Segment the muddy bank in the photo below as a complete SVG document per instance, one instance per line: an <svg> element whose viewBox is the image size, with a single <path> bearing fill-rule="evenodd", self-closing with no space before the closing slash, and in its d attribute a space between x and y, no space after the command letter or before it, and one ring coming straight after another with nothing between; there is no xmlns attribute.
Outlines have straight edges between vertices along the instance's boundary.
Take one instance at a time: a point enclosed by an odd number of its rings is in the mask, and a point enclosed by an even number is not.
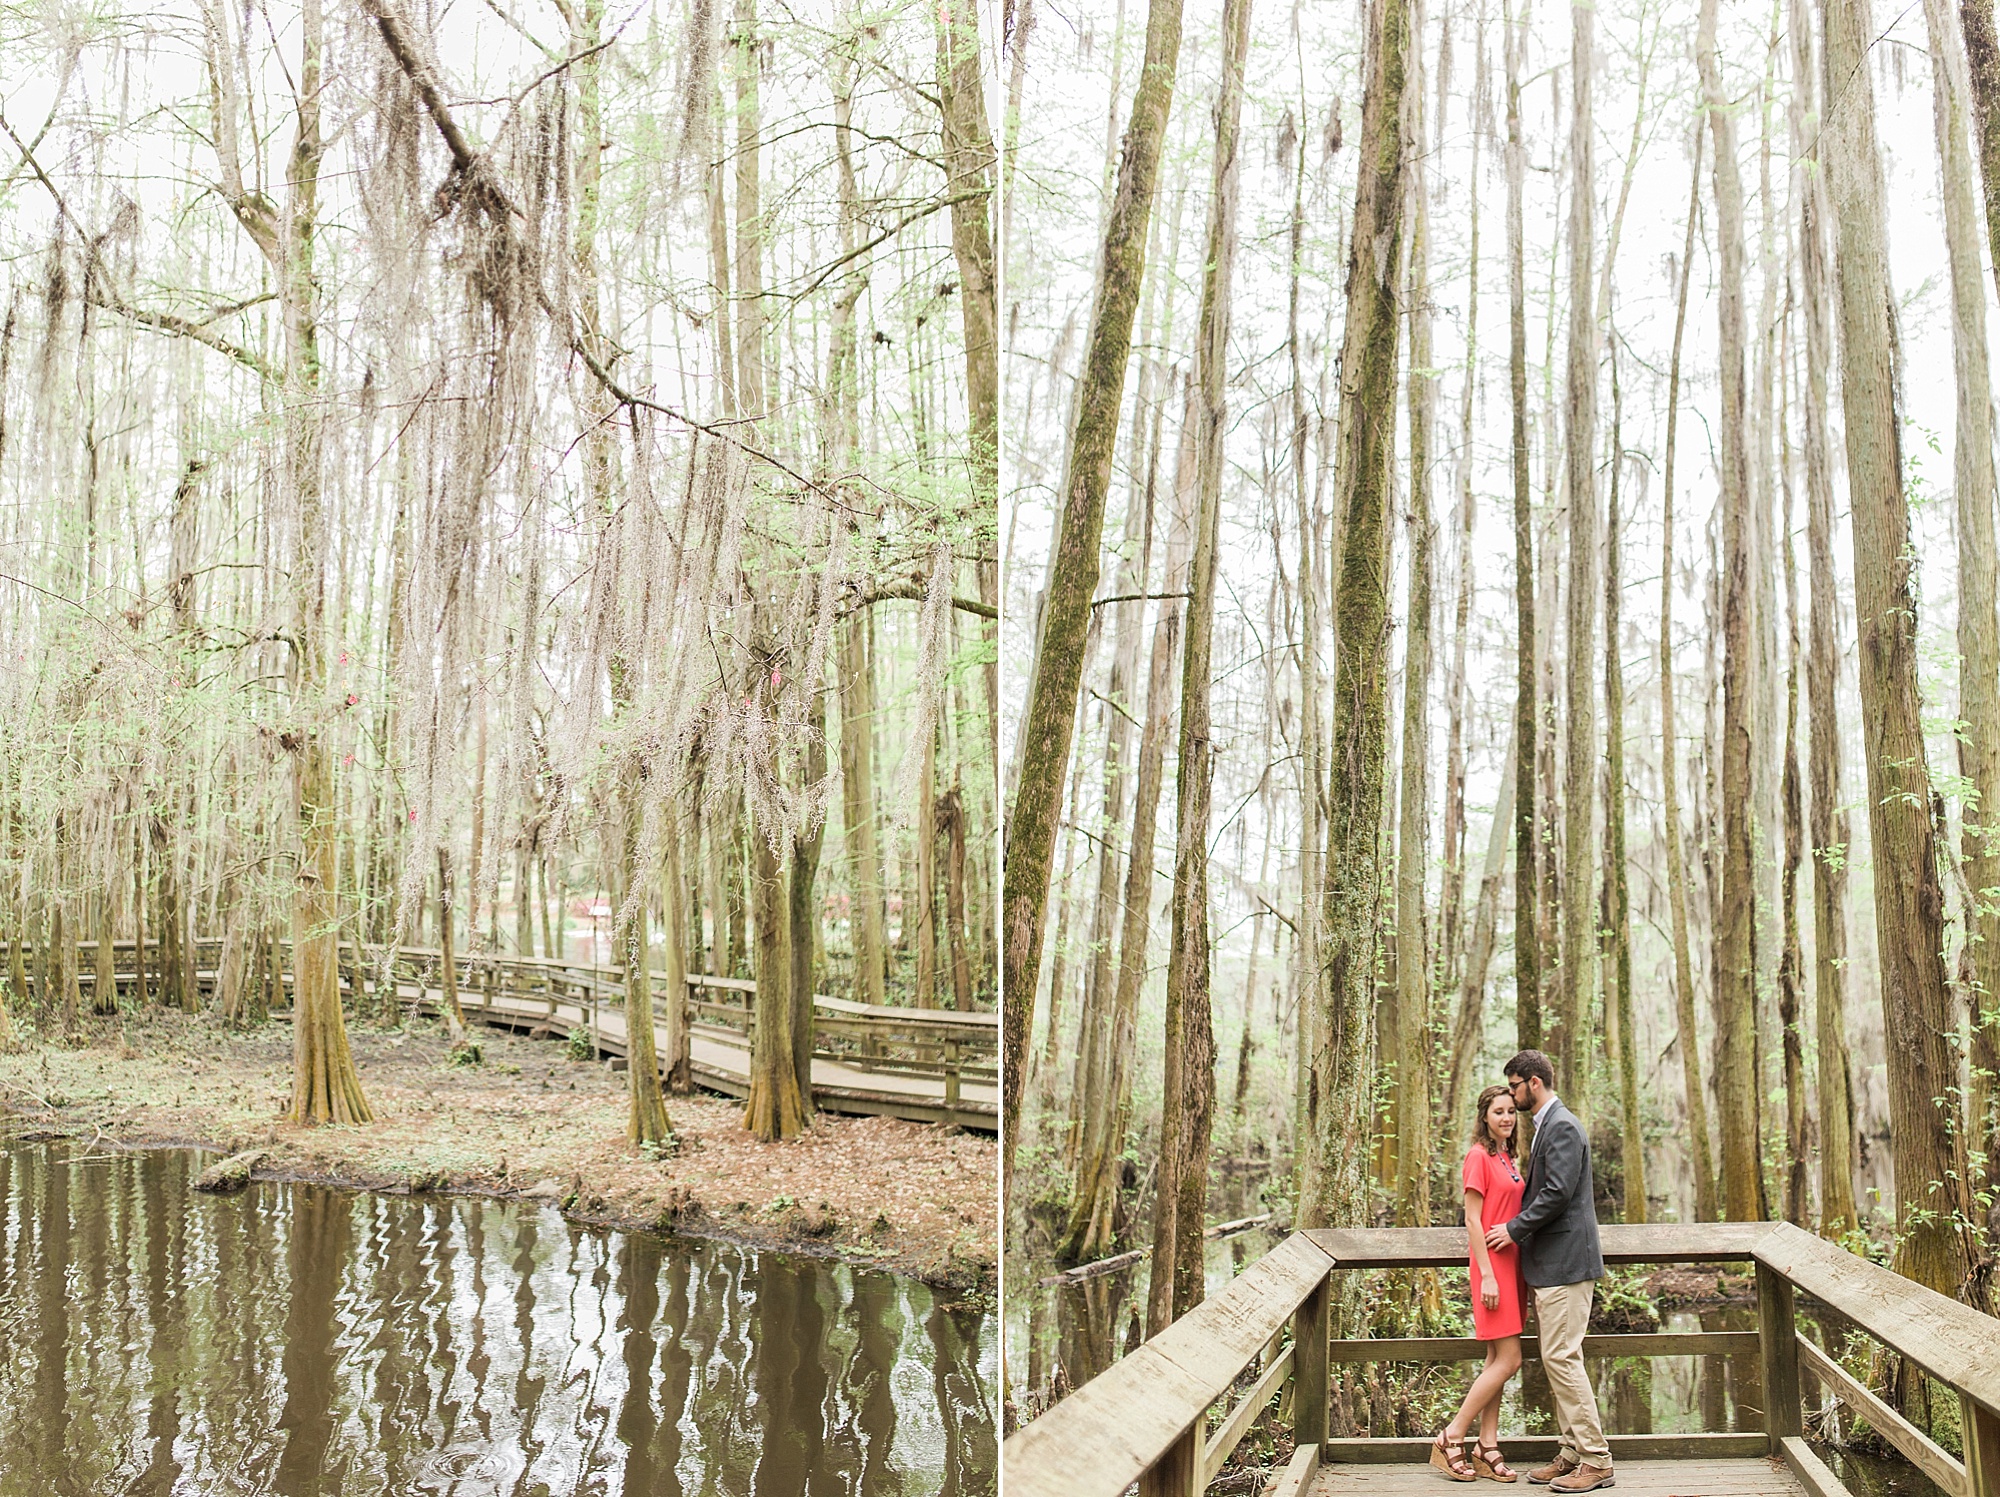
<svg viewBox="0 0 2000 1497"><path fill-rule="evenodd" d="M350 1041L376 1121L364 1127L298 1128L285 1120L291 1061L291 1028L282 1022L235 1032L208 1016L150 1012L92 1021L73 1041L30 1036L26 1049L0 1058L0 1109L10 1134L79 1137L129 1147L192 1146L232 1153L251 1146L266 1150L251 1176L393 1192L437 1191L550 1201L573 1220L614 1228L655 1230L826 1255L911 1276L963 1296L992 1294L995 1285L997 1145L984 1137L892 1119L821 1116L807 1135L785 1144L762 1144L739 1127L740 1103L699 1094L668 1099L680 1146L657 1159L625 1141L625 1077L556 1041L476 1029L481 1064L453 1065L442 1027L423 1020L404 1030L351 1026Z"/></svg>

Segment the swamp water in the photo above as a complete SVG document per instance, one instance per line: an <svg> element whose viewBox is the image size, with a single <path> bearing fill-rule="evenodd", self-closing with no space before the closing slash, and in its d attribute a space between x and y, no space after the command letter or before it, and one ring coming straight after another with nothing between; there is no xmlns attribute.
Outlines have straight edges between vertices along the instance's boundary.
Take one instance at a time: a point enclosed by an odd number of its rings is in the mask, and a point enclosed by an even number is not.
<svg viewBox="0 0 2000 1497"><path fill-rule="evenodd" d="M803 1497L970 1497L995 1491L997 1346L989 1315L939 1306L921 1283L819 1260L712 1243L586 1230L539 1206L457 1197L388 1197L303 1184L257 1185L232 1198L194 1192L199 1160L189 1151L93 1152L74 1144L0 1148L0 1497L84 1494L461 1494Z"/></svg>

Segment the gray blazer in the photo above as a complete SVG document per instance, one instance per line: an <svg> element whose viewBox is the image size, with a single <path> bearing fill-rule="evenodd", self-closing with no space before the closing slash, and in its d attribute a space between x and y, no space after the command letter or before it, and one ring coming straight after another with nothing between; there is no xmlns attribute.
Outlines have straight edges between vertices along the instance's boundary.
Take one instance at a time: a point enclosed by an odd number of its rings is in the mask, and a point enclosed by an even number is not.
<svg viewBox="0 0 2000 1497"><path fill-rule="evenodd" d="M1529 1286L1542 1287L1579 1283L1603 1277L1588 1139L1580 1123L1558 1097L1551 1097L1535 1121L1534 1139L1524 1180L1522 1209L1505 1224L1509 1235L1520 1245L1523 1276Z"/></svg>

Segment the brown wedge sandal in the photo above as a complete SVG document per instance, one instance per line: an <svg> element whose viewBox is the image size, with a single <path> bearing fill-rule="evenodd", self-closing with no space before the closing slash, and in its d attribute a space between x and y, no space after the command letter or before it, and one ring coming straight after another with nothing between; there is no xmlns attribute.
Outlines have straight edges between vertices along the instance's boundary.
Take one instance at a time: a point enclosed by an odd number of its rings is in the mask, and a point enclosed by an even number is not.
<svg viewBox="0 0 2000 1497"><path fill-rule="evenodd" d="M1475 1446L1472 1460L1478 1476L1502 1483L1515 1483L1519 1477L1506 1463L1498 1446Z"/></svg>
<svg viewBox="0 0 2000 1497"><path fill-rule="evenodd" d="M1441 1429L1435 1439L1429 1458L1429 1464L1441 1470L1453 1481L1470 1482L1477 1480L1477 1473L1466 1457L1463 1439L1447 1441L1445 1430Z"/></svg>

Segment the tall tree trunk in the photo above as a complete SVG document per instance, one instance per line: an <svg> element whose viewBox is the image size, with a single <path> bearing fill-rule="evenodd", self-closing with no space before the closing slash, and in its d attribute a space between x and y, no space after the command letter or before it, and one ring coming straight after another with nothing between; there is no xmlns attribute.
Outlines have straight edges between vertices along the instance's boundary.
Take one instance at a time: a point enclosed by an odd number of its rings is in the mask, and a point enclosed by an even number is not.
<svg viewBox="0 0 2000 1497"><path fill-rule="evenodd" d="M872 731L874 712L873 663L867 641L869 615L865 612L850 617L844 625L841 652L841 735L844 832L849 864L850 926L853 933L854 986L852 998L871 1005L884 1003L884 940L881 887L881 864L877 838Z"/></svg>
<svg viewBox="0 0 2000 1497"><path fill-rule="evenodd" d="M793 1070L808 1117L813 1110L812 1063L816 1042L814 996L818 989L815 959L820 912L816 883L823 842L823 823L815 817L791 838L789 905L791 976L790 993ZM805 773L808 784L817 784L826 776L824 693L816 690L809 715Z"/></svg>
<svg viewBox="0 0 2000 1497"><path fill-rule="evenodd" d="M1659 665L1661 704L1661 764L1664 832L1673 955L1675 1009L1696 1201L1696 1220L1720 1220L1705 1091L1701 1073L1695 990L1688 925L1686 860L1683 848L1677 762L1679 740L1674 692L1673 629L1675 466L1681 361L1699 198L1703 136L1697 131L1686 231L1680 260L1664 444Z"/></svg>
<svg viewBox="0 0 2000 1497"><path fill-rule="evenodd" d="M1205 240L1203 291L1196 346L1196 512L1181 687L1176 852L1166 990L1165 1066L1148 1329L1156 1331L1200 1302L1204 1294L1204 1230L1215 1092L1215 1049L1211 995L1208 865L1212 756L1210 689L1218 541L1227 421L1226 391L1240 165L1237 152L1252 0L1226 0L1222 20L1222 78L1216 107L1211 205Z"/></svg>
<svg viewBox="0 0 2000 1497"><path fill-rule="evenodd" d="M1446 1128L1455 1133L1467 1126L1462 1113L1469 1081L1483 1041L1485 991L1496 939L1500 900L1513 828L1512 807L1517 781L1515 774L1518 744L1511 731L1474 908L1472 932L1460 981L1458 1007L1453 1026L1442 1115Z"/></svg>
<svg viewBox="0 0 2000 1497"><path fill-rule="evenodd" d="M1299 307L1304 250L1306 154L1309 131L1300 129L1294 175L1294 196L1290 224L1287 328L1290 394L1290 461L1298 530L1299 639L1295 662L1300 682L1300 766L1301 836L1295 948L1294 991L1305 992L1318 981L1318 914L1322 883L1324 775L1322 753L1319 581L1314 562L1319 544L1317 490L1309 497L1307 478L1308 419L1302 370ZM1314 1004L1297 1004L1298 1029L1294 1067L1293 1146L1300 1180L1312 1172L1316 1139L1304 1119L1313 1044Z"/></svg>
<svg viewBox="0 0 2000 1497"><path fill-rule="evenodd" d="M1507 143L1505 155L1510 319L1509 370L1516 619L1516 781L1513 803L1515 823L1515 939L1516 1045L1523 1049L1541 1046L1541 889L1535 779L1539 757L1536 624L1528 416L1523 209L1526 157L1521 124L1520 73L1525 45L1526 14L1516 19L1510 0L1503 0Z"/></svg>
<svg viewBox="0 0 2000 1497"><path fill-rule="evenodd" d="M1984 1013L2000 1004L2000 614L1996 614L1996 593L2000 593L2000 557L1996 557L1994 431L1974 163L1969 142L1970 90L1966 55L1950 0L1925 0L1932 63L1935 130L1943 183L1942 202L1952 289L1952 331L1957 393L1954 462L1958 564L1957 639L1960 656L1959 714L1967 726L1959 738L1959 771L1971 784L1976 802L1963 817L1965 872L1974 898L1965 918L1974 982L1968 996L1973 1030L1985 1031ZM1968 1099L1969 1149L1983 1156L1992 1088L1990 1057L1975 1055Z"/></svg>
<svg viewBox="0 0 2000 1497"><path fill-rule="evenodd" d="M1038 976L1058 818L1067 778L1090 607L1099 577L1102 525L1155 187L1181 39L1181 0L1150 0L1145 60L1120 161L1117 190L1105 231L1101 266L1071 435L1066 484L1050 587L1043 608L1033 683L1021 728L1019 785L1008 829L1003 880L1003 1192L1011 1183L1030 1020Z"/></svg>
<svg viewBox="0 0 2000 1497"><path fill-rule="evenodd" d="M1723 854L1721 906L1717 913L1718 1086L1722 1120L1722 1179L1725 1209L1730 1220L1758 1220L1766 1215L1760 1157L1761 1113L1756 1051L1753 819L1751 769L1755 682L1751 576L1753 531L1749 482L1743 294L1743 209L1731 104L1722 84L1716 53L1717 0L1702 0L1697 45L1697 57L1715 154L1713 180L1720 265L1718 295L1721 361L1720 476L1723 534L1723 713L1721 780Z"/></svg>
<svg viewBox="0 0 2000 1497"><path fill-rule="evenodd" d="M664 1084L675 1093L685 1093L691 1086L691 1045L687 950L689 923L685 907L687 884L683 868L679 807L671 801L661 808L663 853L660 874L662 922L662 963L668 1008L668 1020L662 1062Z"/></svg>
<svg viewBox="0 0 2000 1497"><path fill-rule="evenodd" d="M1164 775L1165 746L1172 722L1188 541L1182 517L1185 489L1175 481L1161 597L1152 640L1145 713L1139 744L1130 842L1122 903L1123 911L1106 1080L1084 1122L1070 1217L1056 1254L1060 1262L1078 1262L1104 1254L1115 1242L1121 1154L1131 1105L1139 999L1148 968L1157 815ZM1183 422L1183 449L1191 449L1192 420Z"/></svg>
<svg viewBox="0 0 2000 1497"><path fill-rule="evenodd" d="M1817 1059L1820 1230L1836 1240L1859 1226L1853 1185L1854 1107L1845 1027L1846 975L1845 885L1850 829L1842 799L1834 558L1834 501L1828 428L1828 371L1834 356L1826 259L1825 182L1819 159L1822 122L1812 21L1805 0L1789 0L1789 26L1793 47L1793 87L1789 124L1798 181L1794 194L1799 206L1796 251L1806 336L1802 422L1811 600L1808 622L1807 679L1809 722L1810 838L1813 868L1815 1030Z"/></svg>
<svg viewBox="0 0 2000 1497"><path fill-rule="evenodd" d="M1479 187L1483 121L1473 120L1470 169L1467 177L1468 219L1466 342L1457 461L1458 493L1456 559L1457 570L1450 673L1447 685L1448 717L1444 806L1444 884L1442 901L1439 976L1444 985L1451 986L1459 976L1463 942L1460 928L1465 887L1465 770L1464 719L1468 696L1467 653L1475 588L1473 532L1476 509L1473 483L1478 357L1477 329L1480 267ZM1478 32L1474 82L1475 97L1484 97L1487 69L1483 17ZM1446 129L1441 102L1437 129ZM1444 1115L1456 1127L1455 1108Z"/></svg>
<svg viewBox="0 0 2000 1497"><path fill-rule="evenodd" d="M962 787L954 784L940 803L940 833L946 845L946 866L945 871L947 944L954 1010L968 1013L973 1007L972 968L967 939L966 861L967 853L965 800Z"/></svg>
<svg viewBox="0 0 2000 1497"><path fill-rule="evenodd" d="M1624 1220L1630 1224L1649 1221L1642 1111L1640 1104L1633 981L1627 859L1621 620L1621 544L1622 400L1615 337L1610 360L1613 401L1610 479L1605 542L1605 598L1606 822L1605 877L1615 993L1606 999L1605 1020L1607 1048L1616 1064L1621 1116L1621 1160L1624 1184Z"/></svg>
<svg viewBox="0 0 2000 1497"><path fill-rule="evenodd" d="M114 951L115 933L113 904L108 880L97 898L97 934L92 1004L93 1012L101 1015L118 1012Z"/></svg>
<svg viewBox="0 0 2000 1497"><path fill-rule="evenodd" d="M1594 7L1572 6L1570 143L1569 308L1566 366L1566 485L1568 555L1562 938L1556 1022L1556 1070L1565 1098L1580 1116L1588 1116L1589 1048L1586 1043L1595 988L1596 921L1594 896L1596 780L1595 630L1598 595L1597 400L1598 340L1593 276L1595 195L1591 85L1594 68Z"/></svg>
<svg viewBox="0 0 2000 1497"><path fill-rule="evenodd" d="M936 799L936 730L927 733L921 747L922 765L918 788L918 802L913 835L916 871L915 941L917 958L916 1005L923 1009L937 1008L937 938L936 897L937 875L935 857L937 834Z"/></svg>
<svg viewBox="0 0 2000 1497"><path fill-rule="evenodd" d="M744 417L754 423L768 415L763 270L764 227L761 206L761 128L760 83L763 57L756 0L737 0L731 40L735 51L735 251L733 267L736 312L737 398Z"/></svg>
<svg viewBox="0 0 2000 1497"><path fill-rule="evenodd" d="M797 1073L792 1040L792 958L787 886L784 865L774 844L774 829L756 824L750 834L753 858L752 893L755 906L756 985L750 1077L743 1126L765 1142L793 1138L808 1127L810 1115Z"/></svg>
<svg viewBox="0 0 2000 1497"><path fill-rule="evenodd" d="M971 451L973 513L998 516L999 393L996 271L992 224L994 149L985 109L977 5L971 0L940 6L938 31L939 83L947 196L951 199L952 242L959 277L966 364L967 438ZM981 624L989 655L982 671L988 711L987 738L990 747L998 745L998 661L996 624ZM983 602L997 604L997 567L983 558L978 564L979 593Z"/></svg>
<svg viewBox="0 0 2000 1497"><path fill-rule="evenodd" d="M628 1113L627 1136L631 1144L659 1146L673 1141L675 1133L664 1102L652 1002L648 921L649 883L640 860L645 809L642 797L646 781L634 771L628 771L621 799L620 886L612 891L616 902L615 936L624 992L624 1014L627 1036Z"/></svg>
<svg viewBox="0 0 2000 1497"><path fill-rule="evenodd" d="M1798 628L1797 581L1792 530L1792 485L1788 465L1781 475L1783 498L1783 558L1788 646L1788 667L1785 687L1786 719L1781 775L1784 830L1784 856L1781 875L1781 953L1779 971L1779 999L1783 1071L1786 1094L1786 1160L1784 1172L1783 1210L1786 1221L1804 1225L1810 1209L1808 1118L1800 1012L1803 966L1797 909L1797 884L1804 853L1803 797L1798 758L1798 690L1800 637ZM1780 452L1786 452L1788 436L1780 420ZM1785 338L1784 367L1790 366L1789 337Z"/></svg>
<svg viewBox="0 0 2000 1497"><path fill-rule="evenodd" d="M459 995L455 943L455 890L449 849L441 844L437 850L439 885L438 928L442 1008L454 1048L464 1042L467 1029Z"/></svg>
<svg viewBox="0 0 2000 1497"><path fill-rule="evenodd" d="M1119 910L1120 866L1114 831L1124 820L1133 716L1134 688L1152 552L1154 507L1165 401L1156 392L1159 360L1142 356L1130 436L1134 460L1114 592L1112 661L1101 720L1105 739L1102 821L1107 833L1099 845L1096 890L1077 1056L1070 1093L1071 1135L1080 1154L1092 1151L1100 1141L1086 1137L1105 1113L1100 1103L1114 1026L1115 995L1114 952ZM1155 335L1154 318L1162 282L1171 282L1171 257L1165 274L1151 277L1138 325L1140 346L1152 346ZM1167 237L1156 220L1155 241ZM1151 415L1150 442L1144 424Z"/></svg>
<svg viewBox="0 0 2000 1497"><path fill-rule="evenodd" d="M365 1123L372 1117L351 1058L340 1002L337 966L338 912L336 891L338 822L331 747L316 718L326 691L327 524L322 495L323 372L318 340L319 291L315 259L319 165L325 148L319 118L324 40L320 0L304 0L296 130L287 173L289 196L277 264L286 329L287 477L298 512L291 569L294 643L292 684L300 717L294 730L292 801L301 845L292 904L294 1067L291 1115L294 1123Z"/></svg>
<svg viewBox="0 0 2000 1497"><path fill-rule="evenodd" d="M1396 858L1396 1010L1395 1105L1397 1221L1400 1225L1428 1226L1432 1051L1431 976L1425 898L1428 866L1429 718L1434 530L1431 501L1431 462L1436 407L1429 298L1428 183L1424 163L1421 9L1412 1L1410 26L1416 45L1406 101L1410 235L1407 298L1410 341L1408 382L1410 555L1406 614L1402 744Z"/></svg>
<svg viewBox="0 0 2000 1497"><path fill-rule="evenodd" d="M1822 86L1832 104L1824 128L1840 319L1842 394L1853 530L1854 574L1878 948L1881 965L1898 1219L1897 1272L1952 1296L1965 1287L1975 1257L1961 1227L1970 1209L1963 1131L1939 1126L1939 1107L1950 1107L1957 1067L1948 1040L1953 1017L1944 958L1943 910L1917 682L1910 521L1903 479L1883 182L1866 51L1875 34L1867 0L1822 0L1825 33Z"/></svg>
<svg viewBox="0 0 2000 1497"><path fill-rule="evenodd" d="M1347 276L1336 510L1343 518L1334 626L1338 642L1330 762L1328 857L1323 908L1321 968L1307 1111L1318 1144L1301 1192L1299 1221L1306 1226L1353 1225L1366 1217L1366 1137L1373 1085L1366 1069L1373 1012L1382 860L1381 827L1387 729L1388 627L1386 555L1393 476L1402 220L1404 206L1402 116L1410 26L1406 0L1371 0L1358 179Z"/></svg>

